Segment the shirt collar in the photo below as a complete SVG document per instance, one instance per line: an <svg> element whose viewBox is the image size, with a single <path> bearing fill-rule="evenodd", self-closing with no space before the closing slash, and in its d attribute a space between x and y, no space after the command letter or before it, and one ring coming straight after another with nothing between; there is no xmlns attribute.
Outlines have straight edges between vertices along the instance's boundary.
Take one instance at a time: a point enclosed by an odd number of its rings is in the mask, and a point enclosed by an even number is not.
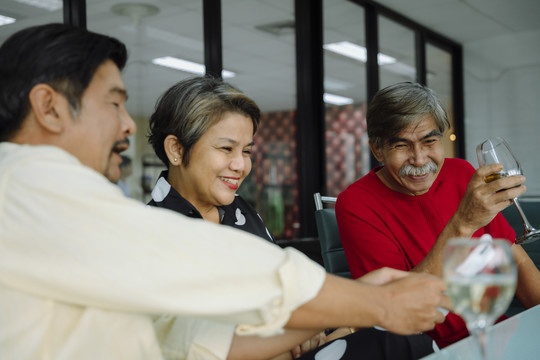
<svg viewBox="0 0 540 360"><path fill-rule="evenodd" d="M153 201L157 207L161 207L176 211L187 216L197 218L202 218L202 217L198 210L175 190L167 181L168 171L162 171L151 194Z"/></svg>

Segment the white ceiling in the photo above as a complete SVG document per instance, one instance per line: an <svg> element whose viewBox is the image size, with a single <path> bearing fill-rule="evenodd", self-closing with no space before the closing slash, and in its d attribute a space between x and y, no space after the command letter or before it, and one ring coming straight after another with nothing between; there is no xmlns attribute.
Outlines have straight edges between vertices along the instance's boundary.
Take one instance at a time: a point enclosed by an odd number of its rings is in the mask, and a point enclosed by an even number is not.
<svg viewBox="0 0 540 360"><path fill-rule="evenodd" d="M409 0L380 0L378 2L418 22L427 27L460 43L464 46L466 56L472 55L480 57L501 68L510 68L536 64L540 63L540 1L536 0Z"/></svg>
<svg viewBox="0 0 540 360"><path fill-rule="evenodd" d="M87 0L88 29L117 37L126 43L130 52L130 59L123 75L130 94L128 109L135 116L148 117L151 113L156 99L163 91L176 82L191 75L151 64L151 59L160 56L171 55L198 62L203 62L202 0L132 0L131 2L152 4L159 8L159 14L142 18L138 26L131 17L114 14L110 7L129 0ZM540 58L540 0L380 0L378 2L435 31L464 45L465 57L478 58L502 69L537 64ZM293 0L222 0L224 68L238 73L236 77L229 80L255 99L264 111L292 109L296 107L295 85L294 33L285 31L281 36L257 30L256 26L295 19ZM362 9L347 0L324 0L325 16L324 42L342 40L363 42ZM31 25L63 21L62 10L51 12L8 0L0 0L0 14L17 18L16 23L0 27L0 43L15 31ZM325 55L326 87L343 85L348 95L363 99L363 72L358 70L360 64L332 55ZM413 63L410 57L410 42L403 32L386 30L387 48L404 61Z"/></svg>

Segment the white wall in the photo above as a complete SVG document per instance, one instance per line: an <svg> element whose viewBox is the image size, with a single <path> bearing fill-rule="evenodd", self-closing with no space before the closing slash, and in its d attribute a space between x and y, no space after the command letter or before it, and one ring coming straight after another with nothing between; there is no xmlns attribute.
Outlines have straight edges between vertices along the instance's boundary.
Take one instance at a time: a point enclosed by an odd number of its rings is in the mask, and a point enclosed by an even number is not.
<svg viewBox="0 0 540 360"><path fill-rule="evenodd" d="M526 184L528 189L525 196L540 196L540 66L539 59L523 59L516 61L510 67L504 67L492 60L492 57L479 55L478 50L469 45L464 47L465 122L465 129L466 159L476 167L478 166L475 150L475 146L486 138L493 136L500 136L506 138L513 150L520 160L527 180ZM540 46L540 39L536 45L531 44L527 46ZM516 57L521 56L517 52Z"/></svg>

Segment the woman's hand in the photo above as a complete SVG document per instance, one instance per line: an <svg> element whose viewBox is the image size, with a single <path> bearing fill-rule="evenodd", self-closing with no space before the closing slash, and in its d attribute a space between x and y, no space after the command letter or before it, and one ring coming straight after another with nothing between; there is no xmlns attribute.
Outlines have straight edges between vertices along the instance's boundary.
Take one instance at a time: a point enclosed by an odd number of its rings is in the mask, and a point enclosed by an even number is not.
<svg viewBox="0 0 540 360"><path fill-rule="evenodd" d="M311 338L298 345L291 350L291 354L294 360L298 358L304 354L326 343L326 336L324 332L320 332Z"/></svg>
<svg viewBox="0 0 540 360"><path fill-rule="evenodd" d="M325 343L335 340L342 337L347 336L355 332L355 329L350 327L340 327L342 328L338 328L331 333L326 336L326 339Z"/></svg>

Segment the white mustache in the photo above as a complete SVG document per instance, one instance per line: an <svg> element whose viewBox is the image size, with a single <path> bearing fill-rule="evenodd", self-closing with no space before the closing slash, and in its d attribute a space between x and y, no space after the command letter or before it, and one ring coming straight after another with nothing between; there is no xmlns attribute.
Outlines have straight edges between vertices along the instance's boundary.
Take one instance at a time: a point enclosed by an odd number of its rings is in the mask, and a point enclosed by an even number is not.
<svg viewBox="0 0 540 360"><path fill-rule="evenodd" d="M433 162L431 162L423 166L419 167L418 167L411 165L405 165L405 166L401 168L399 172L400 176L420 176L426 174L430 172L436 173L438 169L437 165Z"/></svg>

